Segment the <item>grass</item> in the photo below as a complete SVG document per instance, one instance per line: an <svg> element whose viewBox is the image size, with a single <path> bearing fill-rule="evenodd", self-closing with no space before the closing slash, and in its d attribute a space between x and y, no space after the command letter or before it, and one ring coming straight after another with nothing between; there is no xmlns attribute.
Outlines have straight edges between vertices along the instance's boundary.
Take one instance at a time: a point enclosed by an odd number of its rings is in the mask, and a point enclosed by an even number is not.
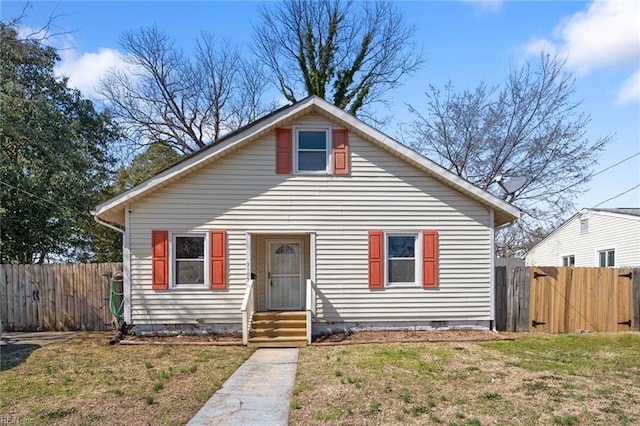
<svg viewBox="0 0 640 426"><path fill-rule="evenodd" d="M137 424L159 425L186 424L206 401L251 354L251 350L243 347L137 346L109 345L110 333L93 333L62 342L53 343L30 352L26 351L2 356L0 367L0 419L19 419L21 424L130 424L133 418Z"/></svg>
<svg viewBox="0 0 640 426"><path fill-rule="evenodd" d="M569 425L600 424L623 425L640 424L640 354L640 333L577 335L512 334L516 341L474 343L466 342L357 345L349 346L313 346L301 349L295 386L296 409L290 411L290 425L330 424L351 425L361 424L384 425L405 424L486 425L490 424L549 425Z"/></svg>

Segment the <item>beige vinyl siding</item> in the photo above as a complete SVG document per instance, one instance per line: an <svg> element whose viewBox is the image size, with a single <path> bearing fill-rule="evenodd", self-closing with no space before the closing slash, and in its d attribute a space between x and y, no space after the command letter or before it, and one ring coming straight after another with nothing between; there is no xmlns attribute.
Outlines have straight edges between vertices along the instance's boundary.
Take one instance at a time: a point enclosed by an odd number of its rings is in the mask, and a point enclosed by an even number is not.
<svg viewBox="0 0 640 426"><path fill-rule="evenodd" d="M617 214L588 211L583 214L578 214L567 222L559 229L538 245L527 254L526 261L527 265L548 266L562 266L562 256L575 255L575 267L595 267L599 266L597 254L600 250L615 249L615 267L632 266L640 266L640 218L627 217ZM580 219L588 219L588 233L580 234Z"/></svg>
<svg viewBox="0 0 640 426"><path fill-rule="evenodd" d="M490 320L491 261L490 212L479 203L455 191L373 144L349 133L350 176L276 175L274 157L275 133L254 142L145 198L131 206L132 299L132 319L135 324L166 323L239 323L241 306L247 276L246 233L302 234L316 232L316 281L318 288L318 321L365 321ZM228 234L228 287L226 291L191 290L155 292L151 290L150 237L153 229L167 229L172 232L204 231L211 229L226 229ZM434 229L439 231L439 285L437 289L407 288L389 288L375 292L368 289L367 252L367 231L376 229L391 231L416 231ZM306 116L292 125L327 125L326 120L318 116ZM252 239L252 264L261 261L258 246L264 242Z"/></svg>

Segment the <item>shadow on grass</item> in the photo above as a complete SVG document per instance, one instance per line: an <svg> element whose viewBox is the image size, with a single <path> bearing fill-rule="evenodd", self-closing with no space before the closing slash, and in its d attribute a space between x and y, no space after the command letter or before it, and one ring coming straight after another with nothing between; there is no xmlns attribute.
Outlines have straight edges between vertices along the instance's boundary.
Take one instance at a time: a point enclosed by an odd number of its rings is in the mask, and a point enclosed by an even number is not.
<svg viewBox="0 0 640 426"><path fill-rule="evenodd" d="M17 344L11 343L7 343L0 348L0 371L7 371L25 362L33 351L34 351L42 346L29 343L21 343Z"/></svg>

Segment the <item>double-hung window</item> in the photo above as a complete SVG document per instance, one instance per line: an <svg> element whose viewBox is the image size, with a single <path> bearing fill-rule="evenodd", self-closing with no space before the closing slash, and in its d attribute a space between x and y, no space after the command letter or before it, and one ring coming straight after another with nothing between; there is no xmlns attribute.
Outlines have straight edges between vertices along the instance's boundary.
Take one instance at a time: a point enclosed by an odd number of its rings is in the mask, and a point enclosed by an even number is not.
<svg viewBox="0 0 640 426"><path fill-rule="evenodd" d="M615 250L613 249L609 249L607 250L603 250L598 252L598 263L599 267L614 267L615 265Z"/></svg>
<svg viewBox="0 0 640 426"><path fill-rule="evenodd" d="M326 128L300 128L295 130L295 173L326 173L329 169L330 137L330 129Z"/></svg>
<svg viewBox="0 0 640 426"><path fill-rule="evenodd" d="M565 267L574 267L575 265L575 255L568 255L566 256L562 256L562 266Z"/></svg>
<svg viewBox="0 0 640 426"><path fill-rule="evenodd" d="M416 266L419 256L417 252L418 245L417 243L417 234L400 234L390 233L386 235L386 282L388 286L401 285L417 285L418 281L417 273L418 269Z"/></svg>
<svg viewBox="0 0 640 426"><path fill-rule="evenodd" d="M173 287L179 288L200 287L205 287L208 267L206 260L208 258L207 253L206 234L174 234L172 243L173 267Z"/></svg>

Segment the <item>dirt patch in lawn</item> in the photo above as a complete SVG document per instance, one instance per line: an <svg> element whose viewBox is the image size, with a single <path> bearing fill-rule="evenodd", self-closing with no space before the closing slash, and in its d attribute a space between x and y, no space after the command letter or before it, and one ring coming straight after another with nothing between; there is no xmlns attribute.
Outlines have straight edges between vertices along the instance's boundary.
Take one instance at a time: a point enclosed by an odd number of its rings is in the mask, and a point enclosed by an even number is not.
<svg viewBox="0 0 640 426"><path fill-rule="evenodd" d="M489 341L512 340L513 338L486 330L461 329L453 330L386 330L345 332L329 334L315 337L312 345L337 345L387 343L445 342L466 341L478 342L483 341ZM242 345L242 335L229 333L227 334L177 334L129 336L123 340L123 344L173 344L178 345L235 344Z"/></svg>
<svg viewBox="0 0 640 426"><path fill-rule="evenodd" d="M191 344L227 344L231 345L235 344L240 345L242 344L242 335L233 333L219 334L209 333L211 334L199 334L195 335L191 334L163 335L153 336L155 335L127 336L121 343L125 344L132 343L144 343L177 344L177 345L184 344L186 345Z"/></svg>
<svg viewBox="0 0 640 426"><path fill-rule="evenodd" d="M344 344L392 343L434 342L467 341L488 341L509 340L512 338L486 330L456 329L454 330L387 330L365 331L358 331L350 333L335 333L317 337L312 344L319 345Z"/></svg>

